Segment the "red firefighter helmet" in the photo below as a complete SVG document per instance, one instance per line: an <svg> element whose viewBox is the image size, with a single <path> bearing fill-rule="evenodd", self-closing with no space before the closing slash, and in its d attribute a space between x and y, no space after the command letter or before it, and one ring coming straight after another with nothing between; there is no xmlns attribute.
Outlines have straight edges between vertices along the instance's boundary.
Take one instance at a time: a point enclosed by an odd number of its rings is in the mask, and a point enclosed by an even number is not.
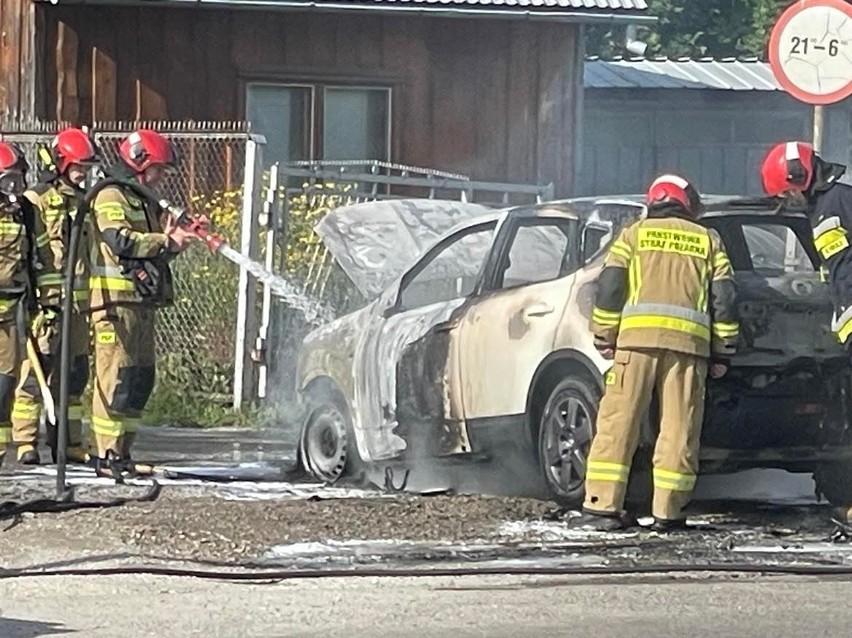
<svg viewBox="0 0 852 638"><path fill-rule="evenodd" d="M779 144L771 149L764 160L761 171L764 190L769 196L776 197L788 191L806 191L811 184L814 173L814 159L816 154L812 145L804 142L788 142Z"/></svg>
<svg viewBox="0 0 852 638"><path fill-rule="evenodd" d="M25 173L29 167L24 154L18 146L4 141L0 141L0 173L15 172Z"/></svg>
<svg viewBox="0 0 852 638"><path fill-rule="evenodd" d="M697 217L701 211L700 196L698 192L689 181L677 175L667 174L659 177L651 184L646 195L646 204L650 207L663 204L674 203L680 204L688 214Z"/></svg>
<svg viewBox="0 0 852 638"><path fill-rule="evenodd" d="M89 134L78 128L69 128L58 133L51 143L51 151L56 168L59 174L64 174L72 164L90 165L98 162L98 154L97 149Z"/></svg>
<svg viewBox="0 0 852 638"><path fill-rule="evenodd" d="M22 150L17 145L6 142L0 141L0 192L7 195L20 195L25 190L26 184L26 173L29 167L28 163Z"/></svg>
<svg viewBox="0 0 852 638"><path fill-rule="evenodd" d="M139 129L122 141L119 148L119 153L123 161L131 168L138 173L143 173L148 167L156 165L173 166L177 164L178 158L176 150L170 141L158 132L147 129Z"/></svg>

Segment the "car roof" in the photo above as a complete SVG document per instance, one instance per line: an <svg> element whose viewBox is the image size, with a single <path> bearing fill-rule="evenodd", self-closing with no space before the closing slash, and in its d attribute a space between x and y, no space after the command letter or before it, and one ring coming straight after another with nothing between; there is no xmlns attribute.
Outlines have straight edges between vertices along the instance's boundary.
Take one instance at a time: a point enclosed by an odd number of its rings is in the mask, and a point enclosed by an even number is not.
<svg viewBox="0 0 852 638"><path fill-rule="evenodd" d="M704 217L732 216L744 214L757 215L775 215L781 212L786 215L804 215L804 209L789 205L781 199L761 197L740 197L721 195L706 195L701 197L705 208ZM645 208L645 196L640 194L626 194L589 197L572 198L539 204L534 207L514 207L510 212L517 214L529 214L540 215L555 208L568 210L575 209L590 209L608 205Z"/></svg>
<svg viewBox="0 0 852 638"><path fill-rule="evenodd" d="M442 239L459 231L486 223L498 221L505 216L518 217L561 216L572 219L580 219L591 215L594 210L607 206L635 207L641 209L645 208L644 195L638 194L595 196L571 198L499 209L456 224L443 235ZM702 218L722 218L742 215L774 217L780 215L798 217L804 217L804 209L788 205L782 199L759 197L740 197L721 195L707 195L702 197L702 202L706 208Z"/></svg>

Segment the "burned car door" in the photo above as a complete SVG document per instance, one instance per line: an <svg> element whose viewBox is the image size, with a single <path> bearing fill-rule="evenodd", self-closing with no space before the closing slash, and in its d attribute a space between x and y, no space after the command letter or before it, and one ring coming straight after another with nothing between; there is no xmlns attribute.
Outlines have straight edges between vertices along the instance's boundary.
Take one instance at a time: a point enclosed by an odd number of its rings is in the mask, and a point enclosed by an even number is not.
<svg viewBox="0 0 852 638"><path fill-rule="evenodd" d="M420 432L411 425L423 421L442 420L444 412L446 391L444 381L450 361L453 313L474 290L493 241L497 220L493 219L463 228L440 242L401 278L394 303L376 319L357 357L368 371L369 383L360 385L359 404L371 411L377 427L364 428L371 459L380 460L417 453L410 432Z"/></svg>
<svg viewBox="0 0 852 638"><path fill-rule="evenodd" d="M534 375L540 364L553 350L555 337L571 292L580 256L579 223L577 219L564 215L519 217L504 227L503 238L499 239L485 279L483 293L460 315L460 383L465 417L469 427L472 420L521 415L525 412L528 393Z"/></svg>

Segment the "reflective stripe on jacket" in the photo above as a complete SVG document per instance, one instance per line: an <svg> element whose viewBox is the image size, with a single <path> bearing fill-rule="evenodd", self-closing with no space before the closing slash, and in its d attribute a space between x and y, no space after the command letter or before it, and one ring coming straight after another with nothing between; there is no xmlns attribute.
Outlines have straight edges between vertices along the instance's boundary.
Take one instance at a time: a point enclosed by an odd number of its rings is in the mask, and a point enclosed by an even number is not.
<svg viewBox="0 0 852 638"><path fill-rule="evenodd" d="M60 290L51 283L58 275L54 265L49 244L49 236L44 224L44 219L29 199L24 197L21 201L13 203L5 201L0 205L0 320L5 321L13 317L18 303L33 284L36 288L30 293L36 295L41 305L56 307L60 305Z"/></svg>
<svg viewBox="0 0 852 638"><path fill-rule="evenodd" d="M155 304L157 300L143 298L138 291L131 275L121 264L127 260L151 260L164 257L168 252L168 238L162 231L159 220L147 211L145 202L125 188L117 185L105 187L96 197L93 206L94 221L91 247L90 306L94 310L117 304Z"/></svg>
<svg viewBox="0 0 852 638"><path fill-rule="evenodd" d="M824 265L820 270L822 279L829 284L835 310L835 316L832 327L841 343L846 343L852 333L852 251L850 247L849 231L852 227L852 187L841 183L837 183L816 195L810 217L813 229L814 245Z"/></svg>
<svg viewBox="0 0 852 638"><path fill-rule="evenodd" d="M60 181L39 183L24 195L32 203L39 213L45 229L51 257L52 269L40 271L37 280L39 287L55 290L56 299L60 298L63 285L66 261L66 245L69 239L70 223L77 215L77 193L74 188ZM73 288L73 305L76 310L84 312L88 309L88 265L91 224L87 218L83 223Z"/></svg>
<svg viewBox="0 0 852 638"><path fill-rule="evenodd" d="M736 291L731 265L718 234L686 219L668 216L644 219L623 230L610 248L599 281L591 325L598 348L616 346L620 349L662 349L705 357L727 358L734 354L740 329L736 315Z"/></svg>

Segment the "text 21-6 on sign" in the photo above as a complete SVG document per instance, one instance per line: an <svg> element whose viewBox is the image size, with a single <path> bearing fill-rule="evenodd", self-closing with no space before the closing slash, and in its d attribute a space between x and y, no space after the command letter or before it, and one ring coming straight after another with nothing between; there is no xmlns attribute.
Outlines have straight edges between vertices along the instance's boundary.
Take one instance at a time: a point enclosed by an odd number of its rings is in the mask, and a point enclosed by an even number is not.
<svg viewBox="0 0 852 638"><path fill-rule="evenodd" d="M773 29L769 47L770 62L776 78L783 88L799 100L812 104L832 104L852 95L852 4L844 0L800 0L783 13Z"/></svg>

